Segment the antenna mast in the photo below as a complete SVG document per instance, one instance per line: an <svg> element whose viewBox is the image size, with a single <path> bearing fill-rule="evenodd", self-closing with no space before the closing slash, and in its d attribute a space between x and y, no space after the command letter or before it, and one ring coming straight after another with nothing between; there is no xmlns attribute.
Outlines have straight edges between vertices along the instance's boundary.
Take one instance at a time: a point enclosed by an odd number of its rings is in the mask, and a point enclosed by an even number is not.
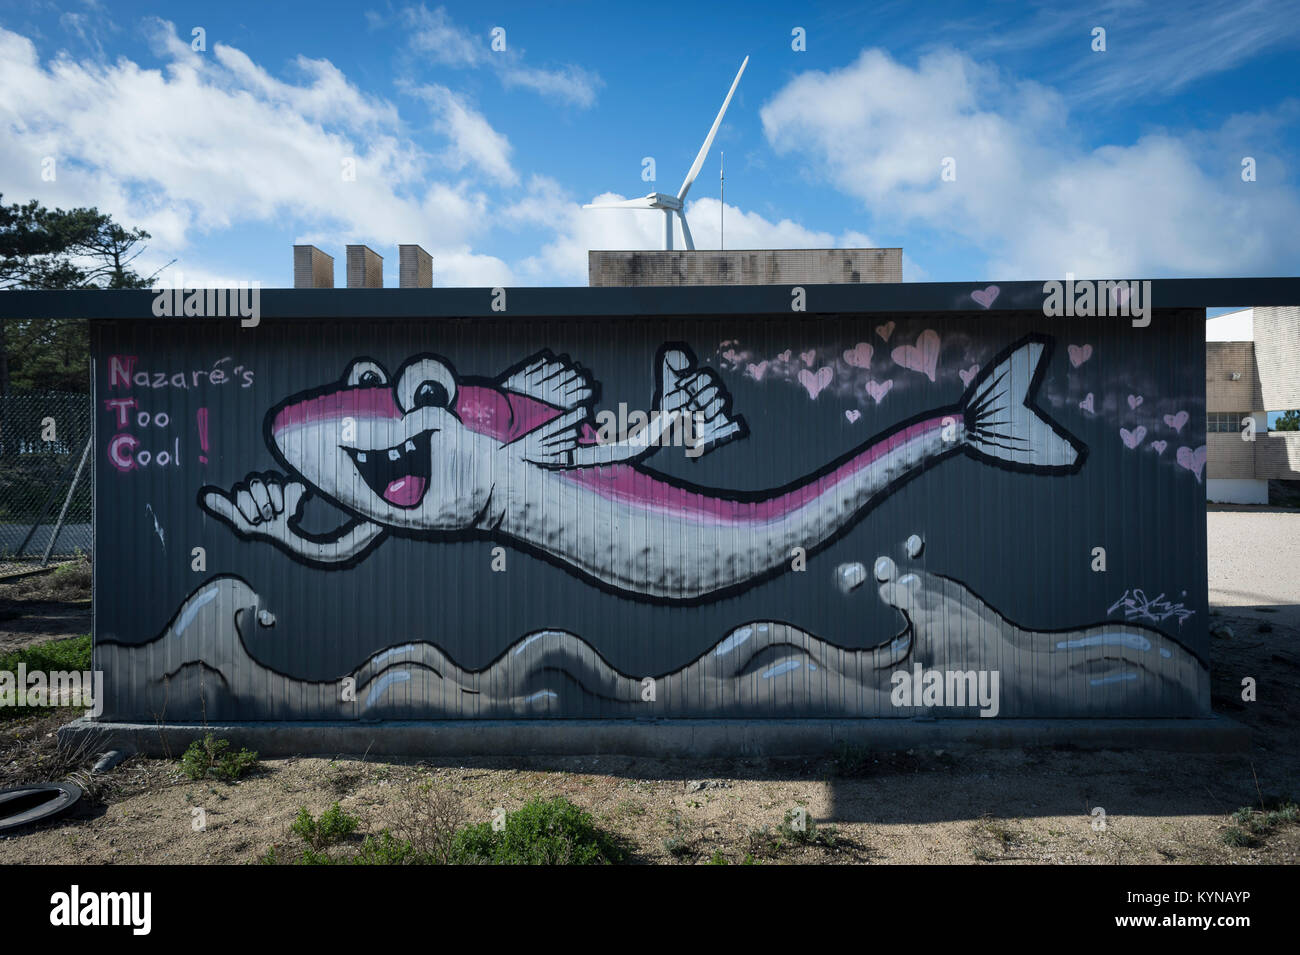
<svg viewBox="0 0 1300 955"><path fill-rule="evenodd" d="M721 238L720 245L722 250L725 250L725 153L720 150L720 234Z"/></svg>

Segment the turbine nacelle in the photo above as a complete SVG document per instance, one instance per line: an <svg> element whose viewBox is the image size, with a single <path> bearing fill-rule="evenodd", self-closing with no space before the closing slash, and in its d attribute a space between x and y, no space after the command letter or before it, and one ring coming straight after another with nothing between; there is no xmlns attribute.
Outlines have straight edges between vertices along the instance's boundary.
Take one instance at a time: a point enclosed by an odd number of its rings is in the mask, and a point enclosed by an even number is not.
<svg viewBox="0 0 1300 955"><path fill-rule="evenodd" d="M683 202L678 197L666 194L658 193L652 193L643 198L651 203L650 208L678 211L683 209Z"/></svg>
<svg viewBox="0 0 1300 955"><path fill-rule="evenodd" d="M665 216L664 250L673 250L672 216L676 214L680 221L687 250L694 250L693 240L684 213L685 199L707 156L727 109L748 63L746 55L706 138L679 191L676 196L655 192L639 198L614 202L585 204L583 208L596 209L645 209L663 211Z"/></svg>

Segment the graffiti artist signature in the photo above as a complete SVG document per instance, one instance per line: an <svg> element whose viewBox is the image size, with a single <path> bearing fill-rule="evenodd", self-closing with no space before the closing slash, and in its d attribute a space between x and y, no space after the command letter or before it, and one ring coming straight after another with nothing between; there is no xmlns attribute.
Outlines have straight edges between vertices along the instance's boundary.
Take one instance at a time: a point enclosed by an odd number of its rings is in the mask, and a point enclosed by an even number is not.
<svg viewBox="0 0 1300 955"><path fill-rule="evenodd" d="M1195 612L1184 607L1182 603L1173 604L1166 600L1163 593L1154 598L1148 598L1143 590L1135 588L1125 592L1108 610L1109 615L1122 607L1126 619L1131 620L1135 618L1156 622L1162 622L1172 617L1176 618L1180 625Z"/></svg>

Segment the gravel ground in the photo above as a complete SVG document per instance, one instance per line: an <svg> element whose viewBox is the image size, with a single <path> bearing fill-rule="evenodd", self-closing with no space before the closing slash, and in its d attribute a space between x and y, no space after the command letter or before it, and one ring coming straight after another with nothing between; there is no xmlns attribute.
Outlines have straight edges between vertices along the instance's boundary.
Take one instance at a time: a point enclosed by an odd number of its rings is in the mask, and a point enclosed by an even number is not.
<svg viewBox="0 0 1300 955"><path fill-rule="evenodd" d="M1254 506L1216 506L1208 508L1209 599L1212 607L1233 608L1233 613L1300 628L1300 509ZM1271 609L1262 613L1256 609L1260 605Z"/></svg>

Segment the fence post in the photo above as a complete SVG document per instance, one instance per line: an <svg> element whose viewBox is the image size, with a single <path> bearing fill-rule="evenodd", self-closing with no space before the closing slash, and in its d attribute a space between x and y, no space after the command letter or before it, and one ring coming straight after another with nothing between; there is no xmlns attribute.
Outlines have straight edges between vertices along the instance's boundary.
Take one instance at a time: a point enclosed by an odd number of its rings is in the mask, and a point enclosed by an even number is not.
<svg viewBox="0 0 1300 955"><path fill-rule="evenodd" d="M46 547L43 557L41 567L47 566L56 541L64 522L66 514L88 457L93 440L93 436L88 438L74 477L61 509L55 526Z"/></svg>

